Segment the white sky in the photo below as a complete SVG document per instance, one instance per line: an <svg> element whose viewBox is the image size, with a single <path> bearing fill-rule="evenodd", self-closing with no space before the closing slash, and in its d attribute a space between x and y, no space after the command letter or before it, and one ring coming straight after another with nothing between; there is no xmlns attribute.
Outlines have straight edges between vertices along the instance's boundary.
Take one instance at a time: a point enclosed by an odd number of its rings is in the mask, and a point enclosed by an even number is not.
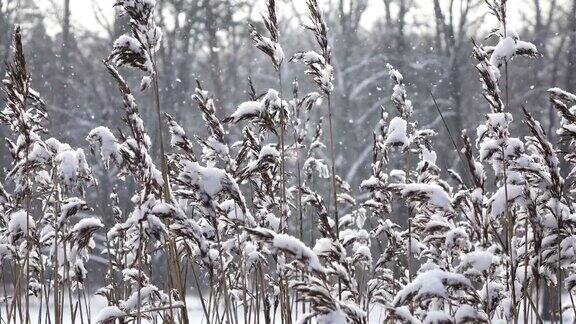
<svg viewBox="0 0 576 324"><path fill-rule="evenodd" d="M113 0L71 0L70 5L72 24L74 27L84 29L99 30L103 30L97 18L97 12L102 9L102 17L110 22L114 14L113 4L117 1ZM36 3L41 10L51 14L51 19L46 23L49 27L51 24L55 25L56 19L62 15L62 13L64 0L37 0ZM49 28L49 33L53 34L59 32L58 27L53 28Z"/></svg>

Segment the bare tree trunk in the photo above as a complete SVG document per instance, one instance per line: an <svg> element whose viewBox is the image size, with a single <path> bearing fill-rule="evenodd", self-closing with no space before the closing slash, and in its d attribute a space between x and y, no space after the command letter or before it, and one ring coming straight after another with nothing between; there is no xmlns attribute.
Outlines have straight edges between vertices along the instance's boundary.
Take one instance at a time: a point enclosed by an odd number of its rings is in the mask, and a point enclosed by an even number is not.
<svg viewBox="0 0 576 324"><path fill-rule="evenodd" d="M198 1L193 1L187 5L189 6L186 10L186 14L185 25L180 30L178 40L181 44L180 51L181 55L176 58L178 68L176 72L181 82L181 88L186 91L190 90L193 85L191 78L191 66L189 53L198 36L201 33L193 32L193 26L198 21L200 12L199 11L199 5ZM186 98L187 101L190 98Z"/></svg>
<svg viewBox="0 0 576 324"><path fill-rule="evenodd" d="M3 62L7 61L9 50L10 43L8 35L11 35L11 30L8 24L7 12L3 12L2 9L5 0L0 0L0 30L4 31L0 33L0 52L2 56L1 58ZM1 75L4 75L3 70L4 72L4 67L0 68Z"/></svg>
<svg viewBox="0 0 576 324"><path fill-rule="evenodd" d="M448 76L447 80L448 84L448 96L452 101L454 116L450 118L449 126L454 132L454 134L460 134L465 125L462 117L462 73L460 69L461 61L461 47L462 43L460 38L465 37L466 34L464 30L460 30L457 37L454 24L454 20L452 16L452 8L449 9L450 18L448 22L445 21L445 16L440 5L439 0L434 0L434 8L437 27L437 32L441 32L443 35L435 37L438 39L444 39L445 45L445 52L448 57ZM459 25L461 28L465 28L467 22L461 21ZM465 15L459 19L466 19ZM459 135L456 140L460 140Z"/></svg>
<svg viewBox="0 0 576 324"><path fill-rule="evenodd" d="M59 95L59 103L61 108L66 109L68 105L69 95L69 87L68 80L70 73L70 49L70 0L64 0L64 10L62 20L62 34L61 61L61 87Z"/></svg>
<svg viewBox="0 0 576 324"><path fill-rule="evenodd" d="M392 25L391 10L391 4L392 0L383 0L385 9L385 22L387 31L389 31L390 30Z"/></svg>
<svg viewBox="0 0 576 324"><path fill-rule="evenodd" d="M400 56L398 57L404 57L403 55L406 51L406 41L405 32L406 20L405 20L408 9L407 6L407 0L400 0L399 3L398 21L397 26L398 26L397 39L397 44L398 52ZM401 60L399 66L399 70L404 72L404 60Z"/></svg>
<svg viewBox="0 0 576 324"><path fill-rule="evenodd" d="M444 22L444 18L439 2L439 0L434 0L434 5L435 25L435 29L436 29L435 33L436 52L442 53L444 52L444 48L442 42L442 37L445 26Z"/></svg>
<svg viewBox="0 0 576 324"><path fill-rule="evenodd" d="M204 3L206 15L206 27L208 36L209 50L209 56L210 72L214 88L215 100L220 105L216 105L217 107L223 105L225 101L222 80L220 79L221 69L221 65L219 56L218 39L217 41L215 18L212 6L212 4L208 1ZM222 114L217 111L216 110L217 115Z"/></svg>
<svg viewBox="0 0 576 324"><path fill-rule="evenodd" d="M576 0L572 0L572 6L568 21L569 21L568 31L570 35L569 38L567 57L567 67L566 69L564 85L567 91L574 91L576 88L576 79L574 76L576 72L576 13Z"/></svg>

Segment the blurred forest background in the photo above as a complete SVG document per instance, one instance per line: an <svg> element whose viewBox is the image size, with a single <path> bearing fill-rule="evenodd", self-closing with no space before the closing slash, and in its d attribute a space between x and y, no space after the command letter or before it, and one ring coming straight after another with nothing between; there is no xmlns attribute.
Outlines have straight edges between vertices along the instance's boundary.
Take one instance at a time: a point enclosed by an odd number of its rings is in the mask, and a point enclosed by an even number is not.
<svg viewBox="0 0 576 324"><path fill-rule="evenodd" d="M481 97L480 84L471 56L472 38L481 41L490 33L486 26L493 26L481 0L322 0L332 45L335 82L334 100L337 170L356 192L361 180L369 177L372 154L372 133L377 124L380 106L389 106L392 85L385 65L389 62L403 73L421 128L432 128L439 132L438 151L442 169L458 168L458 160L429 92L434 94L453 134L466 130L474 136L476 126L489 108ZM72 145L87 148L86 135L94 126L105 125L113 129L121 122L117 117L121 99L102 63L116 38L125 32L126 21L111 9L112 1L83 0L0 0L0 58L5 62L10 52L10 38L15 24L21 24L33 86L41 93L47 104L51 122L49 130ZM158 0L159 24L164 33L158 61L160 74L162 109L179 121L189 134L203 134L205 130L200 113L191 99L196 79L215 96L219 117L226 117L234 111L237 105L248 98L249 76L259 93L277 85L276 75L266 58L253 47L249 35L249 22L261 29L259 13L264 10L264 0ZM518 59L510 68L511 113L519 120L521 104L536 116L550 134L558 118L547 100L546 90L555 85L570 91L576 90L576 0L510 0L509 4L512 26L524 40L533 42L544 56L537 60ZM310 48L313 41L311 34L303 31L302 25L306 17L304 0L278 1L282 45L288 58L297 50ZM106 177L95 157L93 167L100 180L99 188L88 193L99 205L90 207L105 221L112 219L108 197L115 186L121 196L131 191L121 189L132 184ZM155 131L152 106L153 100L148 94L137 96L149 131ZM299 66L285 64L285 80L299 78L301 88L311 87ZM0 150L0 164L4 176L10 160L8 150L3 146ZM284 84L285 97L289 98L291 84ZM129 82L137 89L139 80L135 77ZM5 68L3 64L0 69L3 76Z"/></svg>

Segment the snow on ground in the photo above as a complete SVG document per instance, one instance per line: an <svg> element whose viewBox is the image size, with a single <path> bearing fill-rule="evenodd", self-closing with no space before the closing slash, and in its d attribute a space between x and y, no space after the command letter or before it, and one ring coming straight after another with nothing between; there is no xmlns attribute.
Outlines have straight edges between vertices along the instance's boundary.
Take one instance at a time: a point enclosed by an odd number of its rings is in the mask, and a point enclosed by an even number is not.
<svg viewBox="0 0 576 324"><path fill-rule="evenodd" d="M204 314L199 297L195 296L188 296L186 300L187 304L188 314L191 323L198 324L206 323ZM103 297L97 296L90 297L91 323L96 323L98 312L106 307L106 301ZM371 306L370 319L369 323L382 323L384 316L384 308L377 306ZM32 323L37 323L39 308L38 301L31 298L30 310L32 319ZM70 317L70 309L67 303L65 307L63 320L62 324L72 324L72 321ZM5 323L7 315L6 316L5 304L0 304L0 323ZM238 311L239 324L244 323L242 308L239 306ZM145 320L142 320L142 323L149 323ZM80 323L79 317L75 322ZM45 307L43 307L43 314L45 314ZM314 319L311 323L318 323ZM277 314L278 321L280 319L279 314ZM20 323L20 321L16 321L14 324ZM325 318L323 323L327 323ZM46 321L42 320L42 324ZM262 323L264 320L262 317ZM251 323L254 319L253 317Z"/></svg>

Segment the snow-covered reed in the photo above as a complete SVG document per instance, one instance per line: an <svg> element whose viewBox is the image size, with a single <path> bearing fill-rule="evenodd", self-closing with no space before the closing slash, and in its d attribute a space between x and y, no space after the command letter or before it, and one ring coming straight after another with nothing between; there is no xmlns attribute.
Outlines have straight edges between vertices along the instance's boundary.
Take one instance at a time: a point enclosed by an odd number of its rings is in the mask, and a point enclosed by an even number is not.
<svg viewBox="0 0 576 324"><path fill-rule="evenodd" d="M268 0L263 19L266 34L250 24L250 35L255 47L269 57L277 83L260 90L250 81L248 101L239 103L226 119L217 116L217 103L199 80L192 96L206 127L207 136L191 136L172 116L162 113L155 54L162 45L162 30L155 24L155 0L121 0L116 4L129 16L130 34L118 37L104 65L118 89L123 103L117 114L125 124L114 132L104 124L87 133L87 144L111 175L134 183L128 210L122 210L116 192L109 197L115 223L107 224L91 213L86 193L96 184L83 149L73 147L47 135L45 102L31 87L18 27L14 35L13 53L3 85L5 104L0 120L12 130L7 140L13 161L4 186L0 187L0 252L2 289L0 322L109 323L147 322L186 323L368 323L376 309L386 323L472 323L542 321L542 297L548 286L557 288L556 313L576 312L572 294L576 284L576 223L574 193L576 126L576 95L557 88L549 89L550 100L562 117L558 132L561 142L552 144L538 121L525 108L509 107L508 66L516 56L538 57L537 48L506 27L506 0L486 1L499 23L491 36L497 38L495 47L474 43L473 55L486 103L484 121L478 125L474 137L464 132L460 139L449 138L459 152L463 177L454 170L441 170L434 147L437 131L421 127L413 116L421 109L413 104L402 73L390 65L386 66L391 83L390 107L383 107L373 137L372 174L354 189L337 174L330 98L334 91L329 31L317 0L306 0L310 23L305 26L315 40L315 48L284 57L275 0ZM122 76L121 65L141 70L141 91L153 90L158 138L152 139L138 105L142 98ZM92 310L86 279L92 270L86 262L97 252L106 260L105 284L94 291L106 300L106 306ZM315 90L302 94L296 80L288 93L282 70L300 68L292 62L302 62ZM528 135L513 134L509 125L523 119ZM189 295L197 295L201 312L190 313ZM328 117L327 137L323 119L310 118L317 109ZM105 246L96 250L94 234L103 234ZM317 227L305 228L304 219L313 219ZM560 172L562 158L570 173ZM162 273L164 280L155 282L155 273ZM171 137L164 144L163 131Z"/></svg>

